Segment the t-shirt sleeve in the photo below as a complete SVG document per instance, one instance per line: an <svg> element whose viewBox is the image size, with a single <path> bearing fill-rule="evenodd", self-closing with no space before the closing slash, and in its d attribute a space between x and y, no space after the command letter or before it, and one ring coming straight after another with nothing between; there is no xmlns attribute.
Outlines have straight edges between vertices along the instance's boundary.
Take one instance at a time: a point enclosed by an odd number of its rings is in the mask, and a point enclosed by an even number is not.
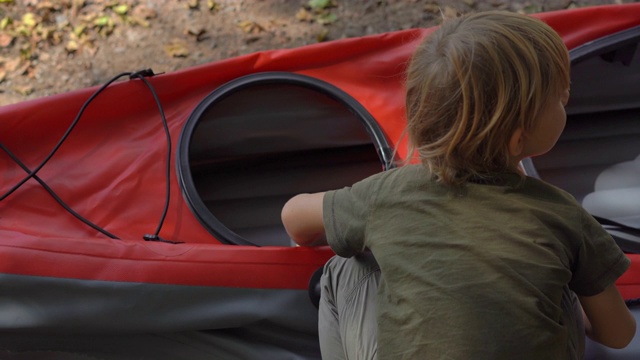
<svg viewBox="0 0 640 360"><path fill-rule="evenodd" d="M373 201L375 192L376 176L363 180L349 187L338 190L329 191L325 194L323 202L323 218L327 242L336 254L343 257L351 257L365 250L365 233L367 221Z"/></svg>
<svg viewBox="0 0 640 360"><path fill-rule="evenodd" d="M578 250L577 257L574 262L573 277L569 284L570 288L579 295L584 296L591 296L599 294L618 279L630 266L630 260L617 245L613 239L592 216L583 211L582 214L583 236L583 240Z"/></svg>

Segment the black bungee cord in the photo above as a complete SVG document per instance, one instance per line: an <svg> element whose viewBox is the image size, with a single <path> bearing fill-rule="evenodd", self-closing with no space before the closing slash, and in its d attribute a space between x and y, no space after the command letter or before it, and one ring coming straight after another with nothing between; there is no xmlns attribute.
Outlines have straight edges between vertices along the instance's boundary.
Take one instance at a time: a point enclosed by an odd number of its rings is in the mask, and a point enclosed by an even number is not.
<svg viewBox="0 0 640 360"><path fill-rule="evenodd" d="M61 138L55 146L40 164L35 169L31 170L14 155L4 144L0 143L0 148L26 172L27 176L17 183L0 197L0 202L9 196L29 180L33 178L66 210L75 217L87 225L108 237L114 239L119 239L119 238L88 220L76 212L63 201L37 174L48 162L54 155L66 140L79 121L89 104L104 90L114 82L124 76L128 76L130 80L139 79L145 84L152 94L159 110L167 139L168 146L166 164L166 195L164 208L157 228L154 234L144 234L143 239L147 241L157 241L175 244L182 243L181 242L166 240L158 237L165 220L168 211L170 199L170 184L171 140L170 133L162 105L153 86L145 78L157 75L150 69L146 69L135 72L126 72L118 74L104 84L85 101L75 118Z"/></svg>
<svg viewBox="0 0 640 360"><path fill-rule="evenodd" d="M172 145L169 128L163 108L155 90L145 77L154 75L152 69L147 69L131 74L129 79L137 78L144 82L149 89L158 107L165 133L167 141L166 170L166 180L165 205L158 225L155 232L152 234L144 234L143 239L147 241L157 241L175 244L182 243L182 242L167 240L159 237L159 234L166 218L168 211L170 200L170 178Z"/></svg>
<svg viewBox="0 0 640 360"><path fill-rule="evenodd" d="M87 225L110 238L115 239L119 239L118 237L112 234L106 230L96 225L75 211L62 200L41 178L34 174L33 177L64 209L70 213L75 217ZM4 146L4 144L0 143L0 148L6 152L26 173L30 174L31 172L9 149Z"/></svg>
<svg viewBox="0 0 640 360"><path fill-rule="evenodd" d="M20 181L4 194L0 198L0 202L10 195L30 179L34 177L54 155L66 140L79 121L87 106L105 89L114 82L120 78L132 74L130 73L122 73L117 75L103 85L88 99L84 103L73 121L56 145L47 156L36 168L29 172L27 176Z"/></svg>

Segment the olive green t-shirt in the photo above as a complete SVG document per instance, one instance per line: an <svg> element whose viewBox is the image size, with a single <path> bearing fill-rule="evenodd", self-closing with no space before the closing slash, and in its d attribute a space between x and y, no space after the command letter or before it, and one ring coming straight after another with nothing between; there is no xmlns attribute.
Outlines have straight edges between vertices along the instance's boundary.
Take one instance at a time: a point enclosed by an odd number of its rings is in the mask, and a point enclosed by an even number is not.
<svg viewBox="0 0 640 360"><path fill-rule="evenodd" d="M492 182L472 183L454 191L430 180L428 172L422 165L409 165L372 176L348 188L327 192L324 198L324 222L329 244L339 256L350 257L368 248L378 261L382 274L378 295L378 359L450 359L454 360L485 359L567 359L568 325L562 323L561 301L564 287L568 285L577 295L596 295L611 284L628 268L630 261L616 245L611 237L568 193L539 180L514 174L498 174Z"/></svg>

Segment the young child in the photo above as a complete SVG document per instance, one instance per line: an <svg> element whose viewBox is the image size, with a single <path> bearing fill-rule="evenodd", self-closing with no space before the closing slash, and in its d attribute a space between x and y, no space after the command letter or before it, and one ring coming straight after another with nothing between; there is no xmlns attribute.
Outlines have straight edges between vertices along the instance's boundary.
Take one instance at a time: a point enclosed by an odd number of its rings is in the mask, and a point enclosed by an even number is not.
<svg viewBox="0 0 640 360"><path fill-rule="evenodd" d="M323 359L345 358L380 359L580 359L585 332L594 340L614 348L625 347L635 335L635 321L613 283L628 267L630 263L605 230L566 192L519 172L520 160L547 152L554 146L566 123L565 106L569 97L569 56L561 39L547 24L528 16L505 12L484 12L448 20L418 47L408 67L406 81L407 130L414 154L418 154L422 164L410 164L373 176L341 190L295 196L282 209L282 220L293 241L302 246L330 245L337 255L325 266L320 313L320 339ZM572 292L576 292L585 315L584 331L575 310L582 314Z"/></svg>

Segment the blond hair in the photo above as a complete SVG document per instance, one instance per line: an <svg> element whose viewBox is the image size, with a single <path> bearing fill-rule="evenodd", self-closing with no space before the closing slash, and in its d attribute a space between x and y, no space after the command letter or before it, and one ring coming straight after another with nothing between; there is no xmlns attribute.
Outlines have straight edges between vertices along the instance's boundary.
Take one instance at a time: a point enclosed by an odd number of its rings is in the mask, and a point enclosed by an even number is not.
<svg viewBox="0 0 640 360"><path fill-rule="evenodd" d="M570 63L567 49L559 35L550 27L541 21L530 16L502 11L488 11L446 20L442 26L424 40L415 52L408 67L406 83L407 87L406 106L411 157L417 151L422 163L428 167L436 180L446 184L459 185L475 177L486 177L493 173L513 170L508 149L509 140L516 129L532 130L535 120L548 99L568 88Z"/></svg>

